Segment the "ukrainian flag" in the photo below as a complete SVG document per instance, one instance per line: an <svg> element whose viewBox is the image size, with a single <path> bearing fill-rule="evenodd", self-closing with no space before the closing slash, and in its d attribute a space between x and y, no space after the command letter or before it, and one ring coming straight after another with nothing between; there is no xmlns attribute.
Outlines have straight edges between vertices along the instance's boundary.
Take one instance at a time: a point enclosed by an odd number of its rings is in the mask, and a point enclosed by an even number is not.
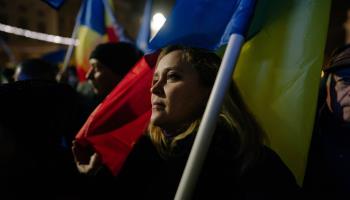
<svg viewBox="0 0 350 200"><path fill-rule="evenodd" d="M238 86L246 103L266 132L268 140L267 144L279 154L282 159L292 171L301 185L304 175L316 110L317 97L329 20L331 0L305 0L299 1L259 0L257 3L247 41L243 47L234 74L234 79ZM241 16L241 13L235 14L230 13L235 7L234 1L225 1L183 0L176 3L173 13L155 37L150 43L150 49L155 50L170 44L181 44L214 50L227 43L228 37L232 32L226 30L234 30L237 24L230 21L232 16ZM208 12L210 17L204 17ZM187 9L192 9L188 13Z"/></svg>
<svg viewBox="0 0 350 200"><path fill-rule="evenodd" d="M316 110L317 98L329 19L331 0L314 0L292 1L267 0L258 2L257 9L253 23L262 23L262 29L243 46L235 71L234 77L245 101L257 118L269 137L269 145L280 155L283 160L294 173L300 185L303 180Z"/></svg>

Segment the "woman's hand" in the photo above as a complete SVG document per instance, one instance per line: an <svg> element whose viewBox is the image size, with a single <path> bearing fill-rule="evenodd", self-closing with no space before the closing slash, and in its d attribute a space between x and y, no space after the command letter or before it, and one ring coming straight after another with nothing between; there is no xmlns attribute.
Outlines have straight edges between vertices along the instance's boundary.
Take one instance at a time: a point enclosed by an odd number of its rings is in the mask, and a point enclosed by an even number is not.
<svg viewBox="0 0 350 200"><path fill-rule="evenodd" d="M73 141L72 149L75 161L77 168L80 173L88 174L92 174L96 172L102 164L102 161L100 155L95 152L94 151L91 146L84 146L80 144L76 141Z"/></svg>

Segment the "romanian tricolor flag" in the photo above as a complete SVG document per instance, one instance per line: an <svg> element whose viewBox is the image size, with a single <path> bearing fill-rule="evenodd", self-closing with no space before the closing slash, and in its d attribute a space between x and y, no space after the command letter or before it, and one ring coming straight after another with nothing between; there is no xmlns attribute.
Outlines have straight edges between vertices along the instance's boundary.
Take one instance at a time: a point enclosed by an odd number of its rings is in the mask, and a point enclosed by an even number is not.
<svg viewBox="0 0 350 200"><path fill-rule="evenodd" d="M112 7L110 1L106 0L84 0L81 7L77 20L80 25L78 32L77 39L79 40L79 44L76 48L75 54L78 72L79 80L85 80L85 74L89 67L89 62L88 62L90 54L95 47L99 44L105 42L110 42L129 41L127 37L125 36L123 28L118 24L114 16Z"/></svg>

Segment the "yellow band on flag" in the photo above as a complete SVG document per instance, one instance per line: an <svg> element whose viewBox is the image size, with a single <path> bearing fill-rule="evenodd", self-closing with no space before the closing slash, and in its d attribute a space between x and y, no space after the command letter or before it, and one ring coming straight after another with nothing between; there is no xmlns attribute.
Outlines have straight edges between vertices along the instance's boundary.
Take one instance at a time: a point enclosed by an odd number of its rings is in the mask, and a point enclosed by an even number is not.
<svg viewBox="0 0 350 200"><path fill-rule="evenodd" d="M331 0L323 0L283 1L275 0L269 1L258 1L258 8L262 2L266 3L264 12L265 18L261 30L244 45L234 74L235 79L244 99L268 135L270 145L281 157L297 178L298 184L302 184L314 121L321 70L328 26Z"/></svg>

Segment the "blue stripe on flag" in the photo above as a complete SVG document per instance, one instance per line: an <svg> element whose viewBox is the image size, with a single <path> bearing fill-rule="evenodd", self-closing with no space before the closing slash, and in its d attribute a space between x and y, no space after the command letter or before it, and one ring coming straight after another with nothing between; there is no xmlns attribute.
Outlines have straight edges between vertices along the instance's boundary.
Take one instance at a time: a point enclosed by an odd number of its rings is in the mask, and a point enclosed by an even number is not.
<svg viewBox="0 0 350 200"><path fill-rule="evenodd" d="M180 44L193 47L215 50L228 42L229 36L233 33L243 34L246 32L255 4L255 0L178 0L171 15L162 28L149 44L149 48L153 51L168 45L175 44Z"/></svg>
<svg viewBox="0 0 350 200"><path fill-rule="evenodd" d="M102 35L106 34L105 25L105 14L104 5L102 1L103 0L84 0L82 7L82 12L79 20L81 25L84 25L97 32Z"/></svg>
<svg viewBox="0 0 350 200"><path fill-rule="evenodd" d="M59 9L63 4L65 0L42 0L45 2L49 5L55 9Z"/></svg>

